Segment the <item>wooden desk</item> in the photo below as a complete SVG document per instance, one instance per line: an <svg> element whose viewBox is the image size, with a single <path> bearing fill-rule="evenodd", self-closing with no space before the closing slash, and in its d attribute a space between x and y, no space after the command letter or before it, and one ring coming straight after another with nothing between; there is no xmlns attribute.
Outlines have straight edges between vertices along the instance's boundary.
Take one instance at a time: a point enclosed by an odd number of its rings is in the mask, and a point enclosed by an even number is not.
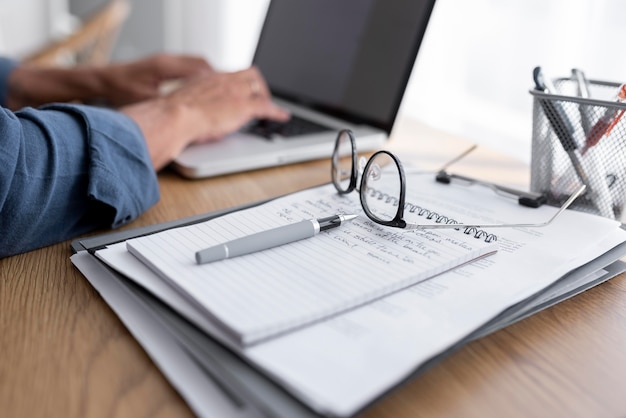
<svg viewBox="0 0 626 418"><path fill-rule="evenodd" d="M85 417L190 416L191 411L96 292L70 262L69 242L46 248L0 261L0 414L7 417ZM363 417L556 417L626 417L626 279L624 275L499 332L468 345L418 378L400 388L363 413ZM162 200L129 227L148 225L272 197L329 181L330 161L318 161L309 163L199 181L188 181L166 172L160 175ZM403 153L403 161L414 160L433 169L464 149L468 143L459 139L447 137L414 122L403 120L395 132L389 147ZM528 182L526 166L480 150L453 170L523 186Z"/></svg>

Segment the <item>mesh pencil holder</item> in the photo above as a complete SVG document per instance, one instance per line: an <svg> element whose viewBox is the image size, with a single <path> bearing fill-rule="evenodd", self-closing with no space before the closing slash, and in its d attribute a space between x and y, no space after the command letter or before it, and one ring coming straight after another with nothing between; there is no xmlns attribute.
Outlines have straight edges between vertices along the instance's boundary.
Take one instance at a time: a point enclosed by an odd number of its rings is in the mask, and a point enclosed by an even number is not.
<svg viewBox="0 0 626 418"><path fill-rule="evenodd" d="M531 166L531 190L545 195L549 204L559 207L582 183L587 186L586 192L571 205L574 209L622 221L626 204L626 116L621 117L626 109L626 103L615 101L621 84L592 80L588 82L589 98L578 97L578 84L574 79L562 78L553 81L558 94L552 94L537 90L530 90L533 100L533 120Z"/></svg>

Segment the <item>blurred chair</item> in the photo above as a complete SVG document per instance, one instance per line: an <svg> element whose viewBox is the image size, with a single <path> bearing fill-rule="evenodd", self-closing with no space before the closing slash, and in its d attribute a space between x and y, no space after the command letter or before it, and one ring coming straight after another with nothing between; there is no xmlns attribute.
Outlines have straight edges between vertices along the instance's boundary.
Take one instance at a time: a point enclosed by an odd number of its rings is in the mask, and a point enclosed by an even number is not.
<svg viewBox="0 0 626 418"><path fill-rule="evenodd" d="M120 29L130 13L130 5L129 0L110 0L106 5L85 20L76 31L65 38L54 42L35 52L23 58L22 62L35 65L46 66L61 66L65 67L77 65L92 64L103 64L110 61L110 56Z"/></svg>

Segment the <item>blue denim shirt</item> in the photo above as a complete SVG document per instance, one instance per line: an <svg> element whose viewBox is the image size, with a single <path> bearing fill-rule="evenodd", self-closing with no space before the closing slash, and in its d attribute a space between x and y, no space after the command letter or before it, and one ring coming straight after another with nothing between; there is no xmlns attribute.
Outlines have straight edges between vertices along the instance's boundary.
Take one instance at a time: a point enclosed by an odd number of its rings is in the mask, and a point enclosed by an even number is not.
<svg viewBox="0 0 626 418"><path fill-rule="evenodd" d="M98 228L115 228L128 223L159 200L158 184L141 131L134 121L119 112L90 106L63 104L53 104L38 109L26 108L16 112L0 107L0 258L9 256L69 239ZM14 63L0 58L0 99L3 105L6 97L6 80Z"/></svg>

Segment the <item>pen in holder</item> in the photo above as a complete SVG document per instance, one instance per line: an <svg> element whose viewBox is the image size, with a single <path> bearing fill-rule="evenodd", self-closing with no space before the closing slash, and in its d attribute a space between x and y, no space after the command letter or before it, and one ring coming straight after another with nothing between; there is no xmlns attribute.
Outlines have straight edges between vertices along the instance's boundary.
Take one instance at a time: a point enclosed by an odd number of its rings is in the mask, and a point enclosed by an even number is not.
<svg viewBox="0 0 626 418"><path fill-rule="evenodd" d="M531 89L530 93L533 97L533 115L531 173L531 191L545 194L548 204L559 206L580 184L585 184L588 191L570 206L574 209L618 220L623 219L626 200L626 118L622 119L622 115L626 109L626 88L617 83L592 80L586 80L580 70L573 70L572 77L555 79L549 90Z"/></svg>

